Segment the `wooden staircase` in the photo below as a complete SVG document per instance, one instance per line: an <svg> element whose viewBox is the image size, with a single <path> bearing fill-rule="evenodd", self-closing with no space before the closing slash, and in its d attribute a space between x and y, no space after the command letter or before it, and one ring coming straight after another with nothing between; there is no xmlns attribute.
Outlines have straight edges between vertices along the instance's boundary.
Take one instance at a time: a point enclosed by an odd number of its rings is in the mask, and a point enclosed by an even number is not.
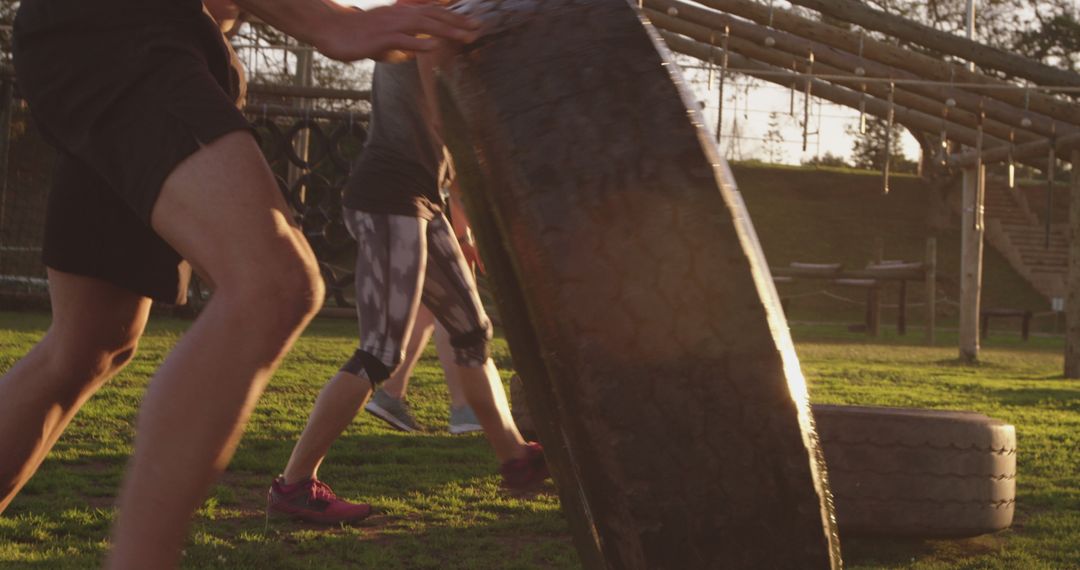
<svg viewBox="0 0 1080 570"><path fill-rule="evenodd" d="M1027 279L1046 298L1064 297L1066 292L1068 253L1068 229L1066 224L1052 224L1049 241L1047 245L1045 225L1031 210L1022 194L1007 187L1004 181L987 180L985 204L986 240L1007 259L1017 272Z"/></svg>

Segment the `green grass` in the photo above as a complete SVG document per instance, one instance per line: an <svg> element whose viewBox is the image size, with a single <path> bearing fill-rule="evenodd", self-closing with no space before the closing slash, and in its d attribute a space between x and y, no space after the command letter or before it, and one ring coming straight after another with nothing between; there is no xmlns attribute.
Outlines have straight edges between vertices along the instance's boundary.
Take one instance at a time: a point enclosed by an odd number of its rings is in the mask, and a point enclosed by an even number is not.
<svg viewBox="0 0 1080 570"><path fill-rule="evenodd" d="M399 435L363 414L335 446L321 474L343 497L372 501L382 513L361 527L324 529L263 518L266 486L284 464L319 388L354 347L353 325L347 321L319 320L306 332L263 397L228 472L198 514L184 558L185 568L405 568L578 568L576 557L552 487L531 500L511 499L498 492L494 458L480 436L453 437L446 434L447 401L437 362L429 350L419 367L410 396L426 432ZM1080 566L1080 382L1061 379L1061 339L1043 336L1021 344L1014 335L994 334L978 367L956 365L953 339L944 331L937 347L919 346L920 336L895 337L891 332L874 341L849 333L843 325L801 325L793 330L815 402L973 409L1016 424L1019 436L1019 501L1015 528L995 535L957 541L842 540L848 568L977 569L1059 569ZM189 322L155 317L134 362L85 407L34 478L0 520L0 568L85 569L99 564L106 548L113 501L131 445L135 409L149 376ZM7 370L38 338L49 320L42 314L0 312L0 370ZM510 364L505 343L498 339L494 355L506 375Z"/></svg>

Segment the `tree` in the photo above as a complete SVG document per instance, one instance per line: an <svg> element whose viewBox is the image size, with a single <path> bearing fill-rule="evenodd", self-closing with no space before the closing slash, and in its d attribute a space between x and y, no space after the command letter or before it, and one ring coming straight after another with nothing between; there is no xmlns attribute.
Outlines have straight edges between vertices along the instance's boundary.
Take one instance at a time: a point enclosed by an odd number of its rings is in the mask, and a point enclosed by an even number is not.
<svg viewBox="0 0 1080 570"><path fill-rule="evenodd" d="M988 45L1019 53L1044 63L1080 72L1080 16L1077 12L1076 0L977 0L975 8L975 40ZM937 29L964 36L966 29L967 0L867 0L868 4L887 12L902 16ZM918 46L906 46L923 51Z"/></svg>
<svg viewBox="0 0 1080 570"><path fill-rule="evenodd" d="M1033 20L1030 8L1043 0L977 0L975 14L975 39L988 45L1003 48L1011 48L1016 31L1030 27ZM884 11L910 19L939 30L951 32L961 36L965 34L967 14L967 0L868 0L868 3ZM1044 0L1050 2L1058 2L1059 0Z"/></svg>
<svg viewBox="0 0 1080 570"><path fill-rule="evenodd" d="M1080 72L1080 21L1076 12L1069 11L1067 7L1059 6L1049 15L1036 11L1037 27L1019 31L1015 41L1015 50L1030 58Z"/></svg>
<svg viewBox="0 0 1080 570"><path fill-rule="evenodd" d="M891 138L890 155L890 167L893 172L917 172L917 164L905 156L899 146L901 131L899 126L895 124L890 130L886 121L882 119L868 117L866 121L866 131L862 133L856 125L850 125L845 129L847 134L853 137L852 164L858 168L877 170L883 169L885 165L885 152L887 137Z"/></svg>
<svg viewBox="0 0 1080 570"><path fill-rule="evenodd" d="M7 65L11 65L12 27L15 13L18 7L18 1L8 0L0 0L0 61Z"/></svg>
<svg viewBox="0 0 1080 570"><path fill-rule="evenodd" d="M766 132L762 140L762 144L763 150L768 157L768 162L775 164L782 158L784 153L782 147L784 140L781 129L779 113L775 111L769 113L769 120Z"/></svg>
<svg viewBox="0 0 1080 570"><path fill-rule="evenodd" d="M850 167L850 164L841 156L835 155L830 152L827 152L823 155L819 156L815 156L802 162L803 166L822 167L836 167L841 168Z"/></svg>

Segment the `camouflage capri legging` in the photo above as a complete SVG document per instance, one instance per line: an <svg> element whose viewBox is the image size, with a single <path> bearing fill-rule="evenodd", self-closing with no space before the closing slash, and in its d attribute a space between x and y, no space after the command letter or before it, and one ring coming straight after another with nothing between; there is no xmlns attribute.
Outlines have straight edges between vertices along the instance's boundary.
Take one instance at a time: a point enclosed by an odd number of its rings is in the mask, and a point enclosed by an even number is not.
<svg viewBox="0 0 1080 570"><path fill-rule="evenodd" d="M411 334L419 304L423 302L449 333L457 364L479 368L488 358L492 327L480 300L475 281L446 217L442 214L429 221L416 217L370 213L346 208L344 212L346 226L358 243L356 269L356 301L360 333L360 347L342 367L343 371L363 376L376 383L386 379L403 360L403 352Z"/></svg>

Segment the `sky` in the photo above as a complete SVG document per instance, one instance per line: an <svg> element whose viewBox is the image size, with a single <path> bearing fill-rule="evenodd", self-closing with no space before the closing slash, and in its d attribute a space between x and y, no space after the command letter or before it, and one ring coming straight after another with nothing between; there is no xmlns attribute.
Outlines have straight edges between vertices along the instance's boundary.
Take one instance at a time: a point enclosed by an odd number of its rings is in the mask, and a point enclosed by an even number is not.
<svg viewBox="0 0 1080 570"><path fill-rule="evenodd" d="M806 151L803 150L803 133L802 122L807 110L802 91L793 94L789 88L733 74L724 82L723 135L720 143L721 151L729 158L739 158L733 151L741 148L743 158L767 159L762 140L769 128L770 113L775 113L783 143L778 145L780 153L775 162L796 164L827 153L850 159L853 140L845 128L859 125L860 115L857 109L837 105L811 96ZM682 69L700 102L705 103L703 111L708 129L715 134L716 122L719 106L719 72L713 71L713 85L709 87L707 66L692 59L694 67ZM917 160L920 152L919 144L905 129L901 129L902 136L898 147L908 159ZM735 144L732 135L735 122L739 136Z"/></svg>

